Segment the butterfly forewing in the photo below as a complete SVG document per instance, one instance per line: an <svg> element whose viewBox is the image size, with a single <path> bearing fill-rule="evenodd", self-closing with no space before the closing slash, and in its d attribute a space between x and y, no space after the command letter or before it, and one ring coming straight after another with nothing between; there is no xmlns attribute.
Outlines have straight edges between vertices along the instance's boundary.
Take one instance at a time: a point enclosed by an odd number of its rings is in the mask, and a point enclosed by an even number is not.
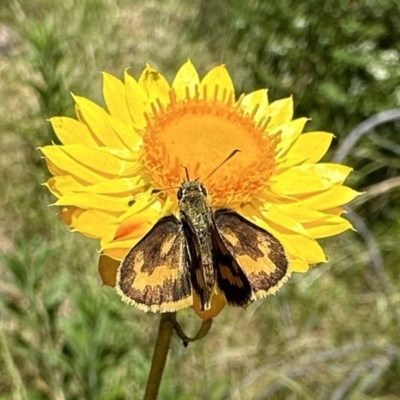
<svg viewBox="0 0 400 400"><path fill-rule="evenodd" d="M171 215L160 219L154 226L129 252L119 266L117 276L116 289L124 301L145 311L162 312L173 312L192 305L192 293L188 266L189 260L187 252L185 236L178 219Z"/></svg>
<svg viewBox="0 0 400 400"><path fill-rule="evenodd" d="M288 261L283 247L279 241L268 232L247 220L232 210L217 210L215 214L215 222L221 238L232 257L234 258L246 277L251 288L253 300L276 292L276 291L290 275ZM234 272L233 276L239 277L237 271L237 267L230 267L229 270ZM230 296L225 289L225 297ZM220 275L224 275L221 269Z"/></svg>

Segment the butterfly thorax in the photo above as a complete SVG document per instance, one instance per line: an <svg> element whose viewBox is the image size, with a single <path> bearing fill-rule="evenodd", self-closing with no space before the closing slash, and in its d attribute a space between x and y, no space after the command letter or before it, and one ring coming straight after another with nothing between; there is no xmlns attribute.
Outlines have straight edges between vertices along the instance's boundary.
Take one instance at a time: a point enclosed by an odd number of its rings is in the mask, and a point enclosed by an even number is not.
<svg viewBox="0 0 400 400"><path fill-rule="evenodd" d="M198 285L198 292L203 310L210 309L211 303L211 298L215 284L215 273L213 263L213 258L212 241L210 235L210 228L213 216L206 194L204 187L196 180L192 181L184 181L181 186L178 192L180 215L180 219L185 230L187 241L189 255L192 260L191 267L192 280L195 288Z"/></svg>

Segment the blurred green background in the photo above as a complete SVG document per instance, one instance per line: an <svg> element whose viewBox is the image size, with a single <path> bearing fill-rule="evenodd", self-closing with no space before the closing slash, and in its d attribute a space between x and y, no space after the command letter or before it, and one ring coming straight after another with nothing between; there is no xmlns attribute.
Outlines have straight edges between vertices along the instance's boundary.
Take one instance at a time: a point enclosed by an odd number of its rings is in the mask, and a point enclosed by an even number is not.
<svg viewBox="0 0 400 400"><path fill-rule="evenodd" d="M105 399L138 399L142 398L158 325L158 315L145 314L122 303L112 288L102 286L96 270L98 243L71 232L58 220L55 209L46 206L54 200L40 184L50 177L36 148L56 140L46 119L55 115L74 115L70 91L103 104L100 70L121 77L127 66L135 77L148 62L170 78L189 57L202 74L214 66L225 62L239 93L268 87L271 100L294 94L295 115L312 117L306 129L335 132L335 141L325 161L342 159L355 170L347 184L368 193L354 203L349 215L359 229L322 242L331 262L313 268L306 274L296 274L277 295L254 304L246 310L226 308L216 319L208 337L185 348L174 338L161 388L160 399L386 399L400 399L400 364L399 219L400 120L382 121L375 114L398 107L400 96L400 14L398 0L360 0L331 2L320 0L241 1L107 0L0 0L0 399ZM178 316L187 331L195 331L201 322L187 309Z"/></svg>

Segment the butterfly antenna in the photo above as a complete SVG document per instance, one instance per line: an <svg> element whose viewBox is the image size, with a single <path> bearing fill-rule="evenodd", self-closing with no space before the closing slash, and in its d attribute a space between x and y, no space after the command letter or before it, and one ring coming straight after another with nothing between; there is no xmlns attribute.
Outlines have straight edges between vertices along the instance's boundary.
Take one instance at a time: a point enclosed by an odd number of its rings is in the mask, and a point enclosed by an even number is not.
<svg viewBox="0 0 400 400"><path fill-rule="evenodd" d="M154 189L151 191L151 195L157 194L163 191L174 189L179 189L179 186L174 186L176 187L171 187L159 189Z"/></svg>
<svg viewBox="0 0 400 400"><path fill-rule="evenodd" d="M241 151L239 149L235 149L216 167L201 181L203 182L213 175L218 169L230 159L237 153Z"/></svg>
<svg viewBox="0 0 400 400"><path fill-rule="evenodd" d="M185 170L187 181L190 181L188 170L188 168L186 166L182 168L186 169Z"/></svg>
<svg viewBox="0 0 400 400"><path fill-rule="evenodd" d="M180 165L183 169L184 168L186 176L186 180L189 181L190 181L188 170L188 168L186 166Z"/></svg>

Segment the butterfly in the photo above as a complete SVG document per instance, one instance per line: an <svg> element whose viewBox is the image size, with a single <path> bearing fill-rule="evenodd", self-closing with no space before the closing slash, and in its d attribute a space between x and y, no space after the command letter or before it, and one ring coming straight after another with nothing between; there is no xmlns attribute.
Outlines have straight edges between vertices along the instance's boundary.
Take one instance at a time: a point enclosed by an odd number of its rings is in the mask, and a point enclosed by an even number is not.
<svg viewBox="0 0 400 400"><path fill-rule="evenodd" d="M182 182L177 192L179 208L179 217L168 215L160 219L150 230L127 254L118 267L116 282L116 289L122 300L144 311L161 312L174 312L192 305L194 291L200 300L201 312L211 309L211 299L217 285L229 305L246 307L255 300L274 293L290 275L289 261L282 244L271 234L248 220L233 210L224 208L213 211L208 201L206 189L198 179L192 180L188 179Z"/></svg>

